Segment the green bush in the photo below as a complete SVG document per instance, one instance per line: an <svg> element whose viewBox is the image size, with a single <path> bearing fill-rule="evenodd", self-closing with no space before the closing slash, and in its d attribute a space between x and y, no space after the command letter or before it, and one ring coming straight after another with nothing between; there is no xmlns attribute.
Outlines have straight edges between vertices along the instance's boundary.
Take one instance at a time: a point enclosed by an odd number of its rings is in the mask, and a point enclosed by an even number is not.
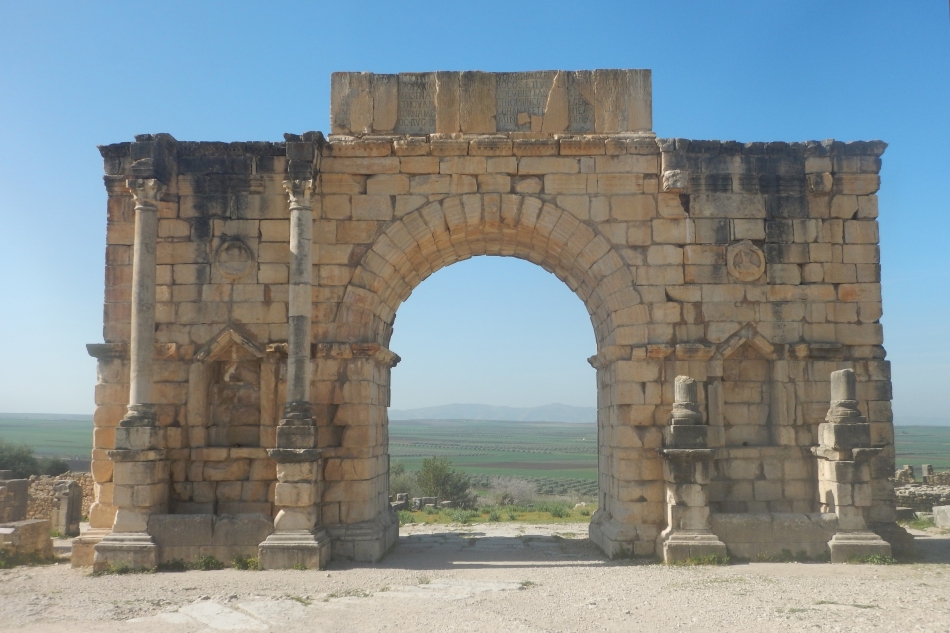
<svg viewBox="0 0 950 633"><path fill-rule="evenodd" d="M421 467L416 476L416 480L424 496L437 497L441 500L451 500L459 507L470 507L474 500L469 491L470 485L469 477L463 473L451 468L451 464L448 459L433 457L424 459Z"/></svg>
<svg viewBox="0 0 950 633"><path fill-rule="evenodd" d="M451 514L451 520L456 523L467 524L479 516L477 512L469 510L457 510Z"/></svg>
<svg viewBox="0 0 950 633"><path fill-rule="evenodd" d="M237 556L232 561L232 568L240 570L260 570L259 561L257 557L247 557Z"/></svg>
<svg viewBox="0 0 950 633"><path fill-rule="evenodd" d="M413 515L410 511L403 510L398 513L400 525L415 524L415 519Z"/></svg>
<svg viewBox="0 0 950 633"><path fill-rule="evenodd" d="M391 465L389 477L390 486L389 488L390 494L406 493L411 497L417 497L421 496L419 485L413 472L406 471L405 467L401 462L396 462Z"/></svg>
<svg viewBox="0 0 950 633"><path fill-rule="evenodd" d="M200 558L189 566L193 569L203 571L219 570L224 568L226 566L222 562L217 560L214 556L208 555Z"/></svg>
<svg viewBox="0 0 950 633"><path fill-rule="evenodd" d="M59 475L69 471L71 466L65 461L58 458L37 458L32 448L26 445L17 445L0 440L0 470L12 470L14 478L27 478L32 475Z"/></svg>
<svg viewBox="0 0 950 633"><path fill-rule="evenodd" d="M493 509L489 513L488 520L492 522L497 522L501 520L501 515L497 510Z"/></svg>

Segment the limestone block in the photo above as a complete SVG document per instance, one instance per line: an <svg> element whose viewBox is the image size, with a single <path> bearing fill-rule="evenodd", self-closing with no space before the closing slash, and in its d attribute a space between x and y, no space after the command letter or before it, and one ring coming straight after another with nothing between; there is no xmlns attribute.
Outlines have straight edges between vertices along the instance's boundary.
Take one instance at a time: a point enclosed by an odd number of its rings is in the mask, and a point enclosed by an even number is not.
<svg viewBox="0 0 950 633"><path fill-rule="evenodd" d="M291 483L296 482L313 482L317 480L318 476L318 462L301 462L299 463L285 463L277 464L277 480L283 483L287 482Z"/></svg>
<svg viewBox="0 0 950 633"><path fill-rule="evenodd" d="M148 520L148 532L160 547L198 546L211 544L213 531L213 515L199 515L156 514L150 516Z"/></svg>
<svg viewBox="0 0 950 633"><path fill-rule="evenodd" d="M248 479L250 472L250 460L246 459L233 459L233 460L214 462L205 462L203 469L203 478L208 481L214 481L218 482L229 481L240 481Z"/></svg>
<svg viewBox="0 0 950 633"><path fill-rule="evenodd" d="M241 500L242 492L242 482L238 481L220 481L215 488L215 496L217 501L237 501Z"/></svg>
<svg viewBox="0 0 950 633"><path fill-rule="evenodd" d="M462 133L490 133L496 131L496 100L495 96L496 84L495 76L490 73L486 73L475 71L467 71L459 74L459 128Z"/></svg>
<svg viewBox="0 0 950 633"><path fill-rule="evenodd" d="M933 510L934 519L935 523L938 528L950 528L950 506L933 506L932 510Z"/></svg>
<svg viewBox="0 0 950 633"><path fill-rule="evenodd" d="M262 514L255 513L214 517L212 540L212 544L218 546L256 546L265 540L268 536L274 532L274 524L270 517Z"/></svg>
<svg viewBox="0 0 950 633"><path fill-rule="evenodd" d="M275 517L274 524L275 531L282 532L305 530L311 530L316 525L318 517L317 507L313 506L309 506L302 508L282 508Z"/></svg>
<svg viewBox="0 0 950 633"><path fill-rule="evenodd" d="M314 502L314 486L310 483L278 483L276 486L274 503L279 506L286 507L300 507L312 505Z"/></svg>
<svg viewBox="0 0 950 633"><path fill-rule="evenodd" d="M539 157L528 156L518 160L518 173L525 175L575 174L579 173L579 162L577 158L557 157Z"/></svg>
<svg viewBox="0 0 950 633"><path fill-rule="evenodd" d="M836 194L855 195L864 195L873 194L877 192L880 186L880 177L876 174L855 174L839 173L834 175L834 191Z"/></svg>
<svg viewBox="0 0 950 633"><path fill-rule="evenodd" d="M409 177L403 174L381 174L368 177L366 184L366 193L370 195L392 195L407 194L409 191Z"/></svg>
<svg viewBox="0 0 950 633"><path fill-rule="evenodd" d="M123 485L150 484L155 482L167 480L169 475L169 463L165 461L122 462L114 462L113 473L113 479L116 484Z"/></svg>

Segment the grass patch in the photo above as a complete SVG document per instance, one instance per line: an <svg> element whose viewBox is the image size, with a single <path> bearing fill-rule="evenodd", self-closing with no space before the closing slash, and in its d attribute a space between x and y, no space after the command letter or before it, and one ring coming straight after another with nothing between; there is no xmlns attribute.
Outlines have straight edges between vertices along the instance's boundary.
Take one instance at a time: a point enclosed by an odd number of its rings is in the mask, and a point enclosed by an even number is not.
<svg viewBox="0 0 950 633"><path fill-rule="evenodd" d="M419 577L418 582L419 585L427 585L431 583L431 578L425 575L423 575Z"/></svg>
<svg viewBox="0 0 950 633"><path fill-rule="evenodd" d="M411 511L402 510L398 513L400 525L412 524L417 523Z"/></svg>
<svg viewBox="0 0 950 633"><path fill-rule="evenodd" d="M173 573L189 571L208 571L224 569L226 565L214 557L209 555L200 558L195 561L189 562L179 559L164 562L159 565L153 570L157 572L169 572ZM235 562L231 565L238 570L242 567L237 567ZM243 559L247 561L254 560L255 565L257 564L256 559ZM113 572L116 573L124 573L122 572Z"/></svg>
<svg viewBox="0 0 950 633"><path fill-rule="evenodd" d="M931 528L936 527L934 519L931 517L919 517L912 520L899 522L902 526L923 531Z"/></svg>
<svg viewBox="0 0 950 633"><path fill-rule="evenodd" d="M134 568L124 563L116 565L111 565L105 569L95 570L89 575L96 577L108 575L146 574L155 572L157 568Z"/></svg>
<svg viewBox="0 0 950 633"><path fill-rule="evenodd" d="M450 516L452 523L468 524L480 516L478 512L469 510L455 510Z"/></svg>
<svg viewBox="0 0 950 633"><path fill-rule="evenodd" d="M491 522L497 522L501 521L501 514L495 509L491 509L488 515L488 520Z"/></svg>
<svg viewBox="0 0 950 633"><path fill-rule="evenodd" d="M529 580L519 582L520 590L524 590L532 587L539 586L537 585L539 584Z"/></svg>

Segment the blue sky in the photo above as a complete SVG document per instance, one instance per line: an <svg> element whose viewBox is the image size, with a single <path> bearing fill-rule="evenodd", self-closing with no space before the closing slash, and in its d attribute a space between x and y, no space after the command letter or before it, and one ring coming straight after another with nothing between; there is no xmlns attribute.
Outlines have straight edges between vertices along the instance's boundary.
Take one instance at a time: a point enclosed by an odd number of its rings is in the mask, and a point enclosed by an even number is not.
<svg viewBox="0 0 950 633"><path fill-rule="evenodd" d="M943 394L950 371L947 317L950 300L947 195L950 86L950 25L946 0L828 2L803 0L616 2L273 2L66 3L5 0L0 9L0 411L90 413L96 369L82 345L101 340L105 199L97 144L130 140L135 133L164 131L184 140L280 140L283 133L328 128L329 74L339 69L390 72L447 69L515 70L613 68L653 68L654 127L658 135L747 141L880 138L888 141L880 198L886 346L893 364L897 419L950 418ZM399 312L392 346L405 359L394 373L393 407L404 408L463 401L530 407L552 402L589 406L595 403L594 376L585 359L594 351L593 335L582 304L556 278L525 262L481 258L444 269L422 284Z"/></svg>

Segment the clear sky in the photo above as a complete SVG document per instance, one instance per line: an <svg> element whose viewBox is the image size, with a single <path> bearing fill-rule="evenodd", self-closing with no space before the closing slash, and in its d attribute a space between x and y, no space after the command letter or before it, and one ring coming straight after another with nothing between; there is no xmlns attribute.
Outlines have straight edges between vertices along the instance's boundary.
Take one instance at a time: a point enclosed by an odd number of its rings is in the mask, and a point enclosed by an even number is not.
<svg viewBox="0 0 950 633"><path fill-rule="evenodd" d="M950 419L946 392L950 371L950 259L948 206L950 119L950 24L946 0L736 0L448 2L102 2L84 2L0 1L0 411L90 413L96 369L82 345L100 340L106 200L96 145L129 140L137 133L166 131L183 140L281 140L282 133L328 129L329 74L337 70L399 71L652 68L655 129L659 136L746 140L886 139L880 198L886 346L892 361L898 422L924 417ZM444 269L422 284L399 312L392 346L405 360L394 372L393 407L403 408L461 402L531 407L552 402L590 406L595 403L594 378L585 358L594 352L593 334L581 302L553 277L526 262L480 258Z"/></svg>

